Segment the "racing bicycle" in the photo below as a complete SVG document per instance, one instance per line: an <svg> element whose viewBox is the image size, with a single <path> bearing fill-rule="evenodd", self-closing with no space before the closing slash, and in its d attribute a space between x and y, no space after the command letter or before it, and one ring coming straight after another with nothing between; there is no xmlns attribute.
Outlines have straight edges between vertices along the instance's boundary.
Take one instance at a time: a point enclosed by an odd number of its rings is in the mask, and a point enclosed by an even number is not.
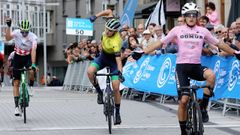
<svg viewBox="0 0 240 135"><path fill-rule="evenodd" d="M28 89L27 76L27 71L32 70L30 69L26 69L28 68L24 67L21 69L14 69L20 71L21 73L20 85L19 92L20 93L19 96L19 104L24 117L24 123L26 123L26 107L30 106L29 105L30 98Z"/></svg>
<svg viewBox="0 0 240 135"><path fill-rule="evenodd" d="M106 76L106 87L103 92L103 102L104 100L103 107L103 112L106 118L106 121L108 121L108 124L109 134L113 133L112 132L112 122L113 122L115 118L114 111L115 107L114 96L113 90L112 90L110 82L111 82L111 81L110 77L115 75L119 75L119 73L110 73L110 68L108 67L106 67L107 71L107 73L96 73L96 76Z"/></svg>

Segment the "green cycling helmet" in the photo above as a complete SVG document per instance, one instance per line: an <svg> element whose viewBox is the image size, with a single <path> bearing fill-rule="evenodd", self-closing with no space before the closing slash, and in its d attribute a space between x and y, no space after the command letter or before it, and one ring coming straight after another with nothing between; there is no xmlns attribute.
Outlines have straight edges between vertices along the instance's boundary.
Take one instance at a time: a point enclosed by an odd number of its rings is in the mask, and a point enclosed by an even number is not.
<svg viewBox="0 0 240 135"><path fill-rule="evenodd" d="M24 31L29 31L31 26L28 20L23 20L22 22L21 20L20 29Z"/></svg>

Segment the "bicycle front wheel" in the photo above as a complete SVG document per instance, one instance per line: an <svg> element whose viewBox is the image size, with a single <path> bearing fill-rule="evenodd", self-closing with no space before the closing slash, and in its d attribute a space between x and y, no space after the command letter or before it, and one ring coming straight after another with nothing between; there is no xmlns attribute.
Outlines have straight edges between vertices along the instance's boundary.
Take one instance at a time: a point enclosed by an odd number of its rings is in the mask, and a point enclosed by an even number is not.
<svg viewBox="0 0 240 135"><path fill-rule="evenodd" d="M112 115L111 104L111 100L109 94L108 96L107 103L106 107L107 105L107 116L108 122L109 134L113 133L112 132Z"/></svg>
<svg viewBox="0 0 240 135"><path fill-rule="evenodd" d="M24 84L22 84L22 90L21 88L22 92L22 103L21 108L23 112L24 119L24 123L26 123L26 108L27 104L26 97L26 85Z"/></svg>
<svg viewBox="0 0 240 135"><path fill-rule="evenodd" d="M195 101L193 101L192 106L193 111L192 112L193 120L192 118L193 122L192 120L193 126L193 134L196 135L203 135L204 129L202 120L202 116L200 108L199 103Z"/></svg>

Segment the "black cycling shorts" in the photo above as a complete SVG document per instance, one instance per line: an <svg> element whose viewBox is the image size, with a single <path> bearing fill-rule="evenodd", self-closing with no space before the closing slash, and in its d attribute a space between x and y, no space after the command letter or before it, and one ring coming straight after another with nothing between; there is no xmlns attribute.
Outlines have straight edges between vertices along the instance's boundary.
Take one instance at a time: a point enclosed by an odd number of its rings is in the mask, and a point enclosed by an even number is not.
<svg viewBox="0 0 240 135"><path fill-rule="evenodd" d="M0 68L4 67L3 66L3 60L0 60Z"/></svg>
<svg viewBox="0 0 240 135"><path fill-rule="evenodd" d="M178 89L183 86L190 86L190 79L196 80L198 81L202 81L206 80L203 76L205 70L208 69L207 67L203 66L200 65L202 64L177 64L176 67L176 72L175 77L176 75L176 80L178 91L178 99L181 99L181 96L184 95L190 96L189 89L180 89L182 90Z"/></svg>
<svg viewBox="0 0 240 135"><path fill-rule="evenodd" d="M21 69L25 66L27 68L29 68L31 65L31 55L22 56L15 53L12 63L13 65L13 76L14 80L20 80L21 76L21 72L15 69Z"/></svg>

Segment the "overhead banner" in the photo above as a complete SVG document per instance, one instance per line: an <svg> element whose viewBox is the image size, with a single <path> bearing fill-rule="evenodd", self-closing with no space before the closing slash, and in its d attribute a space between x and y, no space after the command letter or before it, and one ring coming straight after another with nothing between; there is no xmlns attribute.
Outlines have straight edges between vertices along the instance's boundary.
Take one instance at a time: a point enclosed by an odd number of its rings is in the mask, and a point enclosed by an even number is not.
<svg viewBox="0 0 240 135"><path fill-rule="evenodd" d="M138 4L138 0L128 0L126 4L125 3L124 11L120 19L120 22L122 26L126 24L130 27L132 27L133 21L134 16L136 8Z"/></svg>
<svg viewBox="0 0 240 135"><path fill-rule="evenodd" d="M165 54L160 56L145 56L135 62L128 62L124 67L123 74L125 78L125 82L123 84L129 88L133 88L137 90L149 93L156 93L174 96L178 95L177 94L176 83L175 79L176 55L172 54ZM234 57L228 57L210 56L212 57L202 56L202 65L211 68L215 72L216 78L214 90L215 95L212 99L216 100L222 98L235 98L240 99L240 78L239 80L240 72L240 62ZM202 85L205 84L205 81L196 81L192 80L191 83L192 84ZM199 97L202 97L202 89L198 92Z"/></svg>

